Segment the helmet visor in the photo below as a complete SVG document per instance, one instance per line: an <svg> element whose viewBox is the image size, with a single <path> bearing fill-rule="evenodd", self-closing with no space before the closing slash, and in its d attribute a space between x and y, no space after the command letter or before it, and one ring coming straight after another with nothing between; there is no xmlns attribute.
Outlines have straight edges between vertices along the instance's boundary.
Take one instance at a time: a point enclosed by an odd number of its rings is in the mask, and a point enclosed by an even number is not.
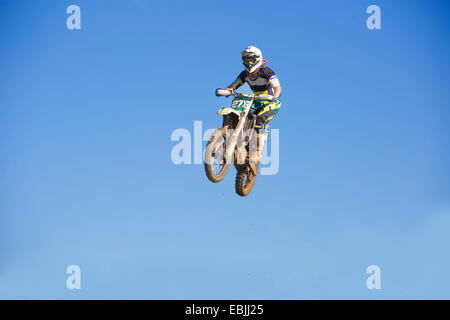
<svg viewBox="0 0 450 320"><path fill-rule="evenodd" d="M257 57L251 56L245 56L243 57L242 58L243 64L248 68L250 68L256 65L258 60Z"/></svg>

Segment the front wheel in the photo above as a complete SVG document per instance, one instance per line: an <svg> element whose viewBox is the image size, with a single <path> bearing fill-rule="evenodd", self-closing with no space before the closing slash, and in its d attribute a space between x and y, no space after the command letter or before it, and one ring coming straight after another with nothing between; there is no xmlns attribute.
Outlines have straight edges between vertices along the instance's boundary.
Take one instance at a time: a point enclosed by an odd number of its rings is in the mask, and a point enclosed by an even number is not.
<svg viewBox="0 0 450 320"><path fill-rule="evenodd" d="M215 131L211 136L206 147L204 164L205 172L209 180L215 183L219 182L224 179L229 169L229 163L226 163L225 159L226 137L226 130L222 128Z"/></svg>
<svg viewBox="0 0 450 320"><path fill-rule="evenodd" d="M247 165L245 169L238 170L237 175L236 173L235 187L236 193L241 196L247 196L251 191L254 185L257 175L254 175L251 169L250 169ZM259 163L258 163L257 168L258 170L259 164Z"/></svg>

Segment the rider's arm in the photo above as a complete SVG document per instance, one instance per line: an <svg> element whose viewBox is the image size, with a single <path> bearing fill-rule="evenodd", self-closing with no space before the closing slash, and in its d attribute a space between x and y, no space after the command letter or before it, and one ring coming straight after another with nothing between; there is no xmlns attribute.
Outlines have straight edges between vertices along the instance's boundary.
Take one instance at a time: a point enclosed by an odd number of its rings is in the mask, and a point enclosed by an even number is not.
<svg viewBox="0 0 450 320"><path fill-rule="evenodd" d="M279 97L281 93L281 86L277 77L274 73L270 76L269 81L269 82L274 91L273 96L275 97Z"/></svg>
<svg viewBox="0 0 450 320"><path fill-rule="evenodd" d="M242 72L236 79L236 80L225 89L232 91L233 91L240 87L241 86L245 83L245 72Z"/></svg>
<svg viewBox="0 0 450 320"><path fill-rule="evenodd" d="M278 86L274 88L274 92L273 96L275 97L279 97L281 93L281 86Z"/></svg>
<svg viewBox="0 0 450 320"><path fill-rule="evenodd" d="M273 96L277 98L280 96L281 92L281 87L278 78L275 73L271 68L267 67L266 66L263 70L263 77L269 82L270 86L273 90Z"/></svg>

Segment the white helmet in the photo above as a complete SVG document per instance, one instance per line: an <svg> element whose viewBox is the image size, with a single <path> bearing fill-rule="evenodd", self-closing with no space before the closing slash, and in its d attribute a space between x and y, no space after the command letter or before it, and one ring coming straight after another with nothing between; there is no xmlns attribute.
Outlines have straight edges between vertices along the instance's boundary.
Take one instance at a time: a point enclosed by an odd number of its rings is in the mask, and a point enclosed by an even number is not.
<svg viewBox="0 0 450 320"><path fill-rule="evenodd" d="M242 61L248 72L248 73L252 73L256 71L261 66L263 62L262 53L259 49L253 46L248 46L245 50L241 51L242 57Z"/></svg>

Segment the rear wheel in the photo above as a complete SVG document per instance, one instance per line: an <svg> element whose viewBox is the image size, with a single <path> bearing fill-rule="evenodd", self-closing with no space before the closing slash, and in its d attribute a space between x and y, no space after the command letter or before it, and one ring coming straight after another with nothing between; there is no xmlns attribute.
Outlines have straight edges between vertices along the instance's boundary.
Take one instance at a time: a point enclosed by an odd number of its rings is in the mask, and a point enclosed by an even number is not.
<svg viewBox="0 0 450 320"><path fill-rule="evenodd" d="M205 172L209 180L215 183L219 182L224 179L229 169L229 163L226 163L225 159L226 137L226 130L222 128L215 131L211 136L208 142L205 153L205 160L204 162Z"/></svg>
<svg viewBox="0 0 450 320"><path fill-rule="evenodd" d="M246 165L245 169L239 170L238 171L236 175L235 186L236 193L241 196L247 196L251 191L254 185L257 175L254 175L251 169L247 166ZM259 167L259 163L258 162L257 168Z"/></svg>

